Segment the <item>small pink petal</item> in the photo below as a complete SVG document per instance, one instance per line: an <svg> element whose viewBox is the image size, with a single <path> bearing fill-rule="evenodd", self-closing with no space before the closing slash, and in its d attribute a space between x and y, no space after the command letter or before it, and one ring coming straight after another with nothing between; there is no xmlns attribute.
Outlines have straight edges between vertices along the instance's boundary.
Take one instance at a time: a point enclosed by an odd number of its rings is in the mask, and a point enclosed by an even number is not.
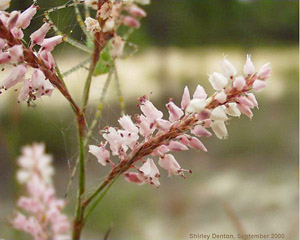
<svg viewBox="0 0 300 240"><path fill-rule="evenodd" d="M191 130L191 133L198 137L209 137L213 135L207 130L207 129L200 125L198 125L194 127L195 128Z"/></svg>
<svg viewBox="0 0 300 240"><path fill-rule="evenodd" d="M184 92L182 97L181 106L182 109L186 109L188 106L190 102L190 95L187 85L184 89Z"/></svg>

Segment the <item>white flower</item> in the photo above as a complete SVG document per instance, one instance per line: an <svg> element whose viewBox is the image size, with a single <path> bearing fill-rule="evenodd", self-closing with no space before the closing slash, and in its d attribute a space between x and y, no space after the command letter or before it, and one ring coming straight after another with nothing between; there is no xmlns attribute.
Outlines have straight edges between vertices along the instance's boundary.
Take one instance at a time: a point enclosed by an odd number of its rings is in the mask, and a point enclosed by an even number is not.
<svg viewBox="0 0 300 240"><path fill-rule="evenodd" d="M87 19L86 17L85 24L87 28L87 31L94 33L102 31L101 30L101 28L98 21L97 20L90 17L88 17Z"/></svg>
<svg viewBox="0 0 300 240"><path fill-rule="evenodd" d="M223 75L220 73L215 72L210 75L209 76L209 81L214 89L217 90L222 90L225 86L226 88L227 82L228 84L228 79Z"/></svg>
<svg viewBox="0 0 300 240"><path fill-rule="evenodd" d="M5 10L10 7L10 4L11 0L0 0L0 10Z"/></svg>
<svg viewBox="0 0 300 240"><path fill-rule="evenodd" d="M192 99L189 104L187 108L186 109L187 112L190 113L198 113L205 109L206 104L206 100L205 99L201 99L195 98L197 99Z"/></svg>
<svg viewBox="0 0 300 240"><path fill-rule="evenodd" d="M225 125L224 121L218 120L217 121L213 121L211 125L211 127L214 132L219 139L223 139L227 137L228 136L227 129Z"/></svg>
<svg viewBox="0 0 300 240"><path fill-rule="evenodd" d="M234 102L231 103L230 102L225 110L226 113L231 116L236 117L240 117L241 113L238 108L236 103Z"/></svg>
<svg viewBox="0 0 300 240"><path fill-rule="evenodd" d="M229 78L235 76L237 72L235 68L231 62L226 59L226 57L224 57L224 58L221 65L223 71L225 76Z"/></svg>
<svg viewBox="0 0 300 240"><path fill-rule="evenodd" d="M210 118L212 119L210 120L217 120L226 121L228 119L226 114L225 111L224 106L220 106L216 107L216 108L212 110Z"/></svg>
<svg viewBox="0 0 300 240"><path fill-rule="evenodd" d="M85 2L85 6L86 5L89 7L93 8L94 10L98 10L98 0L85 0L84 4Z"/></svg>
<svg viewBox="0 0 300 240"><path fill-rule="evenodd" d="M251 60L251 56L249 53L247 56L247 60L245 65L244 66L244 71L245 75L251 75L255 73L255 68Z"/></svg>

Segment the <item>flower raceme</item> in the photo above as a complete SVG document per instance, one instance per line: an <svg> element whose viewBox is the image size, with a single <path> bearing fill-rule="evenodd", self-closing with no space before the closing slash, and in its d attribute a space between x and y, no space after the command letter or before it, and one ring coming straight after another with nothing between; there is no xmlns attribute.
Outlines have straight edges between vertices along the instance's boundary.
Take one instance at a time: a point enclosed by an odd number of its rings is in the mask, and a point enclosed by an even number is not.
<svg viewBox="0 0 300 240"><path fill-rule="evenodd" d="M133 29L140 27L140 19L146 17L146 12L136 4L144 5L148 2L132 1L108 1L98 7L98 0L86 0L85 5L99 11L97 11L97 20L91 17L85 18L85 24L88 31L94 34L97 33L113 33L112 45L111 54L113 58L121 57L122 55L125 42L121 37L116 34L118 28L122 26L122 25Z"/></svg>
<svg viewBox="0 0 300 240"><path fill-rule="evenodd" d="M46 38L46 36L51 27L50 23L45 23L37 30L30 35L30 44L29 48L23 39L24 35L22 31L29 26L32 19L37 12L38 6L32 4L28 9L21 13L18 11L14 11L10 13L4 11L0 11L0 65L10 65L14 66L9 74L0 85L0 88L6 90L13 87L19 83L23 83L19 93L19 101L30 101L39 98L44 95L51 96L54 89L53 85L57 85L59 83L52 77L55 72L55 61L51 53L55 47L63 41L63 37L61 36ZM37 53L33 48L38 45L40 46ZM33 69L29 71L30 67Z"/></svg>
<svg viewBox="0 0 300 240"><path fill-rule="evenodd" d="M166 105L169 115L168 119L163 119L163 113L154 106L145 96L138 99L142 114L134 116L133 120L129 115L122 116L119 120L120 128L108 127L102 131L103 140L98 146L90 145L89 150L97 159L100 164L106 166L108 162L112 165L112 169L107 179L110 180L120 174L124 175L127 181L139 184L149 183L157 187L160 185L159 179L160 173L153 158L158 158L158 165L167 171L169 175L180 175L184 177L184 171L191 171L182 168L170 152L183 151L193 148L206 152L207 149L199 138L212 136L211 129L219 139L225 139L228 135L226 126L226 122L230 120L230 117L239 117L243 114L252 119L253 114L251 109L258 107L258 103L253 93L250 93L251 90L259 91L266 87L266 81L270 76L270 64L264 64L257 72L251 60L251 55L248 54L243 75L238 75L237 71L231 62L224 58L222 62L222 73L213 73L209 75L209 81L216 92L210 97L208 97L203 87L199 85L191 98L189 89L185 86L181 102L180 107L175 104L171 98ZM118 162L114 163L110 157L115 156L119 158ZM138 171L132 172L127 170L134 169Z"/></svg>
<svg viewBox="0 0 300 240"><path fill-rule="evenodd" d="M51 157L45 153L45 146L42 144L34 144L31 146L27 146L22 149L22 154L17 161L20 168L17 173L17 179L20 184L25 184L27 193L27 196L20 197L17 203L18 207L23 212L17 212L15 217L11 222L14 228L27 233L32 236L34 240L66 240L70 239L69 233L70 227L70 223L67 217L61 212L65 205L65 201L61 199L56 199L54 187L52 184L51 178L53 174L53 169L51 165Z"/></svg>

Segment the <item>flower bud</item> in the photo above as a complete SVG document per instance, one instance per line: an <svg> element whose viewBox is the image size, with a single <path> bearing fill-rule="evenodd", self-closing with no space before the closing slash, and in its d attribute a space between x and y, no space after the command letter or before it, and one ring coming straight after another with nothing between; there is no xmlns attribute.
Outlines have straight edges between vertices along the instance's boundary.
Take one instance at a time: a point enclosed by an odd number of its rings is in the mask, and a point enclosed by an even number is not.
<svg viewBox="0 0 300 240"><path fill-rule="evenodd" d="M120 125L121 125L123 129L129 132L133 132L138 133L138 129L134 124L130 116L129 115L125 115L118 120L118 121Z"/></svg>
<svg viewBox="0 0 300 240"><path fill-rule="evenodd" d="M186 109L188 106L190 102L190 94L187 86L185 86L183 96L182 95L181 107L182 109Z"/></svg>
<svg viewBox="0 0 300 240"><path fill-rule="evenodd" d="M98 161L101 165L106 166L108 161L110 160L110 153L102 144L101 146L89 145L89 152L96 157Z"/></svg>
<svg viewBox="0 0 300 240"><path fill-rule="evenodd" d="M100 32L101 30L101 28L99 24L99 21L93 18L89 17L87 19L86 17L85 23L87 30L88 31L92 33Z"/></svg>
<svg viewBox="0 0 300 240"><path fill-rule="evenodd" d="M107 20L104 26L103 31L104 32L109 32L113 30L114 30L115 24L115 22L113 18L111 18Z"/></svg>
<svg viewBox="0 0 300 240"><path fill-rule="evenodd" d="M86 6L90 7L95 10L98 10L98 0L85 0L84 2Z"/></svg>
<svg viewBox="0 0 300 240"><path fill-rule="evenodd" d="M197 138L196 137L192 137L190 140L189 145L189 147L194 148L201 150L205 152L207 152L207 150L203 143Z"/></svg>
<svg viewBox="0 0 300 240"><path fill-rule="evenodd" d="M241 104L237 104L238 108L240 111L242 113L251 119L253 116L253 114L250 108L245 105Z"/></svg>
<svg viewBox="0 0 300 240"><path fill-rule="evenodd" d="M183 151L188 150L188 147L185 145L177 141L170 141L170 143L168 145L168 149L171 151Z"/></svg>
<svg viewBox="0 0 300 240"><path fill-rule="evenodd" d="M219 92L218 92L215 97L215 98L218 102L222 104L226 102L227 98L227 96L224 90L223 90Z"/></svg>
<svg viewBox="0 0 300 240"><path fill-rule="evenodd" d="M8 77L4 79L4 80L0 86L0 88L3 88L8 89L12 87L18 83L24 80L25 79L25 75L27 71L27 68L23 65L18 65L18 66L13 68L10 73Z"/></svg>
<svg viewBox="0 0 300 240"><path fill-rule="evenodd" d="M41 45L45 37L49 30L50 30L51 26L49 23L44 23L40 28L30 35L30 40L31 38L32 45L39 44L37 45Z"/></svg>
<svg viewBox="0 0 300 240"><path fill-rule="evenodd" d="M251 101L254 107L258 107L258 103L254 94L252 93L248 93L246 97L247 97L247 99Z"/></svg>
<svg viewBox="0 0 300 240"><path fill-rule="evenodd" d="M240 117L241 113L237 106L238 105L234 102L230 103L226 106L225 112L229 115L235 117Z"/></svg>
<svg viewBox="0 0 300 240"><path fill-rule="evenodd" d="M190 102L190 103L186 109L187 112L190 113L199 113L203 110L204 110L206 105L206 101L205 99L201 99L195 98L197 99L192 99Z"/></svg>
<svg viewBox="0 0 300 240"><path fill-rule="evenodd" d="M166 156L160 157L159 161L159 165L163 168L167 170L169 174L169 178L172 174L176 175L180 175L178 174L182 173L182 170L179 164L176 160L173 155L169 154L164 155Z"/></svg>
<svg viewBox="0 0 300 240"><path fill-rule="evenodd" d="M220 106L216 107L216 108L212 110L210 118L212 120L217 120L226 121L228 119L223 106Z"/></svg>
<svg viewBox="0 0 300 240"><path fill-rule="evenodd" d="M209 137L213 135L204 127L200 125L198 125L194 127L195 128L191 130L191 133L198 137Z"/></svg>
<svg viewBox="0 0 300 240"><path fill-rule="evenodd" d="M140 175L140 174L132 172L127 173L123 174L125 175L125 179L126 181L131 183L135 183L139 185L141 185L145 183L143 179Z"/></svg>
<svg viewBox="0 0 300 240"><path fill-rule="evenodd" d="M51 52L54 48L56 46L62 42L63 41L63 37L61 36L53 36L55 37L48 38L43 40L42 44L41 45L43 50L45 50Z"/></svg>
<svg viewBox="0 0 300 240"><path fill-rule="evenodd" d="M253 108L254 106L253 102L249 100L246 96L241 96L237 98L237 101L241 104L250 108Z"/></svg>
<svg viewBox="0 0 300 240"><path fill-rule="evenodd" d="M112 45L111 56L114 58L118 58L122 56L125 44L124 40L119 36L116 36L112 41Z"/></svg>
<svg viewBox="0 0 300 240"><path fill-rule="evenodd" d="M35 14L36 14L37 10L38 7L34 5L32 5L23 12L21 14L18 20L17 26L23 29L25 29L29 26L32 19Z"/></svg>
<svg viewBox="0 0 300 240"><path fill-rule="evenodd" d="M217 121L213 121L211 125L211 127L214 132L219 139L222 139L227 138L228 135L226 126L225 125L224 121L218 120Z"/></svg>
<svg viewBox="0 0 300 240"><path fill-rule="evenodd" d="M9 53L5 52L4 53L0 52L0 64L5 64L11 61L11 57Z"/></svg>
<svg viewBox="0 0 300 240"><path fill-rule="evenodd" d="M167 108L169 113L169 121L173 122L179 120L184 114L182 110L171 101L167 104L166 105Z"/></svg>
<svg viewBox="0 0 300 240"><path fill-rule="evenodd" d="M245 75L251 75L255 73L255 68L251 60L251 56L249 53L247 56L246 64L244 66L244 71Z"/></svg>
<svg viewBox="0 0 300 240"><path fill-rule="evenodd" d="M209 81L214 89L217 90L221 90L226 87L227 83L228 83L228 79L223 75L219 73L215 72L213 74L209 75Z"/></svg>
<svg viewBox="0 0 300 240"><path fill-rule="evenodd" d="M253 89L257 91L260 91L264 89L267 85L265 81L259 80L255 80L252 86Z"/></svg>
<svg viewBox="0 0 300 240"><path fill-rule="evenodd" d="M16 62L22 61L24 56L23 55L23 49L22 45L16 45L8 49L9 54L10 54L12 62L13 61L18 61Z"/></svg>
<svg viewBox="0 0 300 240"><path fill-rule="evenodd" d="M206 99L207 97L206 91L204 89L201 85L198 85L193 95L193 99L197 98L202 99Z"/></svg>
<svg viewBox="0 0 300 240"><path fill-rule="evenodd" d="M8 28L10 29L14 28L18 20L20 13L19 11L15 11L11 12L9 17L8 20Z"/></svg>
<svg viewBox="0 0 300 240"><path fill-rule="evenodd" d="M108 19L111 13L112 6L111 2L108 2L104 3L101 7L99 12L100 18L104 20Z"/></svg>
<svg viewBox="0 0 300 240"><path fill-rule="evenodd" d="M271 70L270 63L268 63L262 66L261 67L258 72L257 77L258 79L262 80L266 80L270 77L271 73Z"/></svg>
<svg viewBox="0 0 300 240"><path fill-rule="evenodd" d="M140 22L136 19L132 17L128 16L125 16L123 20L123 24L126 26L134 28L139 28L140 26Z"/></svg>
<svg viewBox="0 0 300 240"><path fill-rule="evenodd" d="M225 56L222 62L221 66L223 70L224 75L229 78L230 78L236 75L237 72L235 68L231 62L226 59L226 58Z"/></svg>
<svg viewBox="0 0 300 240"><path fill-rule="evenodd" d="M130 14L131 15L134 17L138 17L142 18L147 16L146 12L141 8L134 4L128 9L128 11Z"/></svg>
<svg viewBox="0 0 300 240"><path fill-rule="evenodd" d="M240 91L243 90L244 86L245 88L246 82L246 81L244 77L243 76L239 76L235 78L233 82L233 87Z"/></svg>

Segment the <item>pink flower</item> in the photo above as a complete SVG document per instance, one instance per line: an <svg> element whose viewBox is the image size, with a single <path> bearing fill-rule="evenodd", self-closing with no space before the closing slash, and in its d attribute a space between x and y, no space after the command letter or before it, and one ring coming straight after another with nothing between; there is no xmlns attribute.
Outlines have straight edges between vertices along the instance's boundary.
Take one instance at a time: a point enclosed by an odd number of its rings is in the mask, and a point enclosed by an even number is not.
<svg viewBox="0 0 300 240"><path fill-rule="evenodd" d="M24 80L25 79L25 75L27 71L27 69L24 65L20 65L18 66L13 68L8 77L4 79L4 80L0 86L1 86L0 88L3 88L8 89L14 86L18 83Z"/></svg>
<svg viewBox="0 0 300 240"><path fill-rule="evenodd" d="M149 158L148 158L144 164L139 169L139 170L142 174L145 179L145 181L149 183L155 185L153 186L159 187L160 185L159 179L160 177L159 171L154 162L153 159Z"/></svg>
<svg viewBox="0 0 300 240"><path fill-rule="evenodd" d="M188 150L188 147L185 145L177 141L172 141L174 140L170 141L168 145L168 149L171 151L183 151Z"/></svg>
<svg viewBox="0 0 300 240"><path fill-rule="evenodd" d="M11 0L1 0L0 3L0 10L7 10L5 9L9 8Z"/></svg>
<svg viewBox="0 0 300 240"><path fill-rule="evenodd" d="M20 13L19 11L14 11L10 13L7 24L9 29L10 29L14 28L17 23Z"/></svg>
<svg viewBox="0 0 300 240"><path fill-rule="evenodd" d="M187 86L184 88L184 92L182 97L181 106L182 109L186 109L190 103L190 94Z"/></svg>
<svg viewBox="0 0 300 240"><path fill-rule="evenodd" d="M129 13L134 17L140 17L142 18L147 16L147 14L144 10L137 6L137 5L134 4L130 6L128 10Z"/></svg>
<svg viewBox="0 0 300 240"><path fill-rule="evenodd" d="M173 122L179 120L184 114L184 112L177 106L171 101L167 104L166 104L169 114L169 121Z"/></svg>
<svg viewBox="0 0 300 240"><path fill-rule="evenodd" d="M207 150L203 143L197 138L196 137L192 137L189 142L189 147L194 148L201 150L205 152L207 152Z"/></svg>
<svg viewBox="0 0 300 240"><path fill-rule="evenodd" d="M45 50L41 51L40 51L38 55L39 55L39 56L47 66L48 67L52 70L56 69L55 68L55 61L51 53Z"/></svg>
<svg viewBox="0 0 300 240"><path fill-rule="evenodd" d="M241 104L237 104L237 106L241 113L245 114L247 117L252 118L253 116L253 114L249 106L248 106Z"/></svg>
<svg viewBox="0 0 300 240"><path fill-rule="evenodd" d="M149 100L144 100L146 101L142 102L141 107L140 105L141 110L146 117L149 121L153 122L158 119L161 119L163 117L163 113L156 108Z"/></svg>
<svg viewBox="0 0 300 240"><path fill-rule="evenodd" d="M228 83L228 79L223 75L219 73L215 72L213 73L209 76L209 80L212 86L215 90L222 90Z"/></svg>
<svg viewBox="0 0 300 240"><path fill-rule="evenodd" d="M257 74L257 78L261 80L266 80L270 77L271 73L271 70L270 63L266 63L268 64L264 64L263 67L262 65Z"/></svg>
<svg viewBox="0 0 300 240"><path fill-rule="evenodd" d="M16 45L8 49L8 51L10 55L12 61L20 62L23 61L23 49L22 45Z"/></svg>
<svg viewBox="0 0 300 240"><path fill-rule="evenodd" d="M126 115L122 117L118 120L118 121L120 125L121 125L123 129L129 132L139 133L138 132L139 130L138 129L132 121L131 117L127 115Z"/></svg>
<svg viewBox="0 0 300 240"><path fill-rule="evenodd" d="M222 139L227 138L228 135L227 131L224 121L220 120L216 120L212 122L211 127L214 132L219 139Z"/></svg>
<svg viewBox="0 0 300 240"><path fill-rule="evenodd" d="M251 60L251 56L249 53L247 56L247 60L245 65L244 66L244 71L245 75L251 75L255 73L255 68Z"/></svg>
<svg viewBox="0 0 300 240"><path fill-rule="evenodd" d="M163 168L167 170L169 174L169 176L170 178L172 174L175 175L180 175L184 176L183 172L188 170L186 170L181 168L179 164L176 160L173 155L169 154L167 154L159 158L159 165Z"/></svg>
<svg viewBox="0 0 300 240"><path fill-rule="evenodd" d="M2 53L0 51L0 64L5 64L9 62L10 62L11 58L10 54L6 52Z"/></svg>
<svg viewBox="0 0 300 240"><path fill-rule="evenodd" d="M111 56L115 58L121 57L122 56L125 44L124 40L119 36L115 36L117 37L114 37L112 41L112 45Z"/></svg>
<svg viewBox="0 0 300 240"><path fill-rule="evenodd" d="M233 87L240 91L243 90L243 89L246 85L246 81L244 77L243 76L239 76L235 78L233 82Z"/></svg>
<svg viewBox="0 0 300 240"><path fill-rule="evenodd" d="M156 119L155 121L157 125L157 126L160 130L165 131L169 130L172 124L171 122L163 119Z"/></svg>
<svg viewBox="0 0 300 240"><path fill-rule="evenodd" d="M140 26L140 22L135 18L129 16L125 16L123 19L123 24L126 26L134 28L139 28Z"/></svg>
<svg viewBox="0 0 300 240"><path fill-rule="evenodd" d="M36 14L37 10L38 7L34 5L32 5L23 12L21 14L18 20L18 24L17 22L18 27L23 28L21 29L25 29L29 26L32 19L35 14Z"/></svg>
<svg viewBox="0 0 300 240"><path fill-rule="evenodd" d="M48 23L44 23L40 28L30 35L31 43L32 41L32 46L34 46L36 44L41 45L45 38L45 37L51 28L51 25Z"/></svg>
<svg viewBox="0 0 300 240"><path fill-rule="evenodd" d="M194 127L191 131L191 133L198 137L209 137L213 135L207 130L207 129L200 125L198 125Z"/></svg>
<svg viewBox="0 0 300 240"><path fill-rule="evenodd" d="M213 120L217 120L226 121L228 118L225 112L225 110L223 106L220 106L216 107L216 108L212 110L210 118Z"/></svg>
<svg viewBox="0 0 300 240"><path fill-rule="evenodd" d="M225 103L227 99L227 96L224 90L223 90L219 92L218 92L215 97L216 100L220 103Z"/></svg>
<svg viewBox="0 0 300 240"><path fill-rule="evenodd" d="M63 41L63 37L61 36L53 36L55 37L48 38L43 40L43 41L41 45L43 50L51 52L54 48L56 46L62 42Z"/></svg>
<svg viewBox="0 0 300 240"><path fill-rule="evenodd" d="M207 97L206 91L204 89L201 85L197 85L197 87L193 95L193 99L206 99Z"/></svg>
<svg viewBox="0 0 300 240"><path fill-rule="evenodd" d="M252 87L253 87L254 90L259 91L263 90L267 85L265 81L259 80L255 80Z"/></svg>
<svg viewBox="0 0 300 240"><path fill-rule="evenodd" d="M86 17L85 24L87 28L87 32L88 31L92 33L100 32L101 30L101 28L99 24L99 21L93 18L89 17L87 19Z"/></svg>
<svg viewBox="0 0 300 240"><path fill-rule="evenodd" d="M237 72L235 68L231 62L226 59L226 57L224 57L222 62L221 66L223 70L224 75L229 78L230 78L236 75Z"/></svg>
<svg viewBox="0 0 300 240"><path fill-rule="evenodd" d="M238 108L236 103L228 103L225 110L226 114L227 114L234 117L240 117L241 113L239 109Z"/></svg>
<svg viewBox="0 0 300 240"><path fill-rule="evenodd" d="M127 173L123 174L125 175L125 180L132 183L137 183L135 184L141 185L145 183L143 178L140 174L132 172Z"/></svg>

